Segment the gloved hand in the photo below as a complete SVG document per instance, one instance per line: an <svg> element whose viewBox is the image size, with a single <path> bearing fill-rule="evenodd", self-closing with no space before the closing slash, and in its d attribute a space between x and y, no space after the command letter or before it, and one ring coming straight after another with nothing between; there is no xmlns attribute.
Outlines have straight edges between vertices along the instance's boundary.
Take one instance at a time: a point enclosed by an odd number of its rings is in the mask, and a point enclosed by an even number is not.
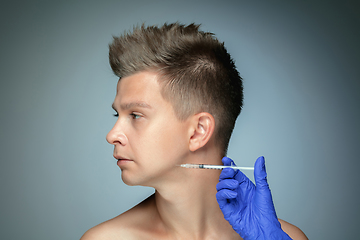
<svg viewBox="0 0 360 240"><path fill-rule="evenodd" d="M225 218L232 226L235 231L245 240L286 240L291 239L281 228L281 226L277 218L269 186L267 182L264 157L260 157L255 161L254 174L256 186L239 170L235 170L230 168L226 168L222 170L217 188L216 198ZM233 161L229 158L225 157L222 160L225 166L235 165Z"/></svg>

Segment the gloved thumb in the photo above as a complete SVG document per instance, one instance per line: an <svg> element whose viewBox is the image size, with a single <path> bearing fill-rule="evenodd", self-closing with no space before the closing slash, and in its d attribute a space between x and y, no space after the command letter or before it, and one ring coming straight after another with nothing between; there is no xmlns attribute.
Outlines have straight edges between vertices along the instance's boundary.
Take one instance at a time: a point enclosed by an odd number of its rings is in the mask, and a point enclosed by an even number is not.
<svg viewBox="0 0 360 240"><path fill-rule="evenodd" d="M275 210L273 203L270 189L267 180L267 175L265 167L265 161L264 157L260 157L256 160L254 170L254 174L256 186L256 193L257 191L256 197L259 204L263 206L263 210L268 209L266 210L268 213L272 213L272 218L276 227L281 229L281 226L277 218ZM280 238L275 238L278 239Z"/></svg>
<svg viewBox="0 0 360 240"><path fill-rule="evenodd" d="M265 165L265 160L263 156L261 156L256 160L254 168L254 175L256 186L256 188L262 189L267 188L269 188L267 180L267 175Z"/></svg>

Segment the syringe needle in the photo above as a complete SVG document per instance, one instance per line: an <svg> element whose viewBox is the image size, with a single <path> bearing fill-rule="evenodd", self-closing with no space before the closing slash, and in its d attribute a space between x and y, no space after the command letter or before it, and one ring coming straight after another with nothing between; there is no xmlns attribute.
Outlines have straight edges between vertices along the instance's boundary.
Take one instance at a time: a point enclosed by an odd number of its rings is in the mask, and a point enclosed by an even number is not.
<svg viewBox="0 0 360 240"><path fill-rule="evenodd" d="M200 164L192 164L189 163L185 164L181 164L180 167L189 168L207 169L218 169L220 170L225 168L229 168L243 170L254 170L254 168L252 167L246 167L230 166L218 165Z"/></svg>

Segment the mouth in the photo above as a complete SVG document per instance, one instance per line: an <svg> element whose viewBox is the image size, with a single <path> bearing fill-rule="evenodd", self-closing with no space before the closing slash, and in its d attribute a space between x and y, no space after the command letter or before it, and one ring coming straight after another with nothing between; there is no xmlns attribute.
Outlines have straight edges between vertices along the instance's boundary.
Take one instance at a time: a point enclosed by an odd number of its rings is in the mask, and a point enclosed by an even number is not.
<svg viewBox="0 0 360 240"><path fill-rule="evenodd" d="M126 159L117 159L117 162L129 162L134 160Z"/></svg>
<svg viewBox="0 0 360 240"><path fill-rule="evenodd" d="M113 155L113 157L117 160L117 164L120 168L121 167L131 162L132 162L134 161L124 156L116 154Z"/></svg>
<svg viewBox="0 0 360 240"><path fill-rule="evenodd" d="M128 164L129 163L134 161L127 159L118 159L117 164L119 167L123 167L123 166Z"/></svg>
<svg viewBox="0 0 360 240"><path fill-rule="evenodd" d="M119 167L127 164L128 163L133 162L133 160L127 158L121 157L117 157L119 156L115 157L114 155L115 159L117 159L117 164Z"/></svg>

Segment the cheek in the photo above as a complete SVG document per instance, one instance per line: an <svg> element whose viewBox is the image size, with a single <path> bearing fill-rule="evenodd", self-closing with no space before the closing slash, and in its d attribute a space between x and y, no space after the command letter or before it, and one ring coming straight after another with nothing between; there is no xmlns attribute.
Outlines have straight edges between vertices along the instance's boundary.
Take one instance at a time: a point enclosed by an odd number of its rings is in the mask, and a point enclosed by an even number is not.
<svg viewBox="0 0 360 240"><path fill-rule="evenodd" d="M152 163L161 161L163 163L172 162L172 159L182 157L184 151L188 152L186 148L187 147L186 132L181 124L171 124L171 121L159 121L158 124L152 126L146 130L137 135L137 139L132 144L133 149L136 149L136 152L142 156L151 159Z"/></svg>
<svg viewBox="0 0 360 240"><path fill-rule="evenodd" d="M184 151L187 151L187 145L186 130L182 128L182 124L165 125L165 123L159 132L159 135L157 139L158 143L158 145L160 148L162 152L166 152L167 153L169 157L173 158L177 156L182 156Z"/></svg>

